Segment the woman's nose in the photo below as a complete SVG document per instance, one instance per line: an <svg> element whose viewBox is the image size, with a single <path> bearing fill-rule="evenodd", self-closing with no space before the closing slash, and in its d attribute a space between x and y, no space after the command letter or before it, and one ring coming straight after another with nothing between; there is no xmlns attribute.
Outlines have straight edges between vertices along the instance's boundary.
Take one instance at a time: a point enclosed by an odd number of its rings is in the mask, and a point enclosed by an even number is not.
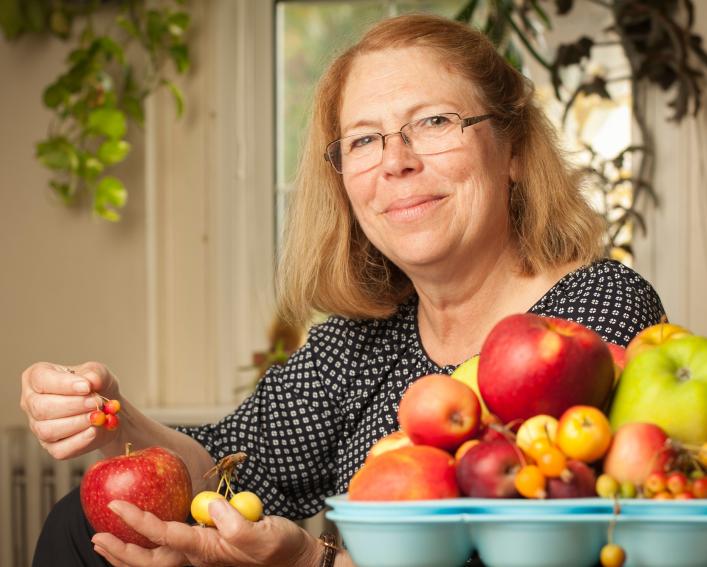
<svg viewBox="0 0 707 567"><path fill-rule="evenodd" d="M404 133L398 132L387 136L384 146L381 165L385 174L397 176L410 173L419 170L421 166L420 158L413 151Z"/></svg>

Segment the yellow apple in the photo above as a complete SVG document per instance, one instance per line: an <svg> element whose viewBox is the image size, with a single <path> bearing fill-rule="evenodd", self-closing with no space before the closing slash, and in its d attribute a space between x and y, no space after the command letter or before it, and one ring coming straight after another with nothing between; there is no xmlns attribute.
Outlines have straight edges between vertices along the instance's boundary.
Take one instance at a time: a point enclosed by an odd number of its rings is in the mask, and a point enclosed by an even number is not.
<svg viewBox="0 0 707 567"><path fill-rule="evenodd" d="M478 387L477 378L479 356L478 354L459 365L451 375L452 378L465 384L474 391L481 405L481 418L484 423L488 423L491 418L491 415L482 397Z"/></svg>
<svg viewBox="0 0 707 567"><path fill-rule="evenodd" d="M644 329L633 338L626 348L625 359L626 363L642 352L644 352L671 340L688 336L692 334L689 330L681 326L665 322L653 325Z"/></svg>
<svg viewBox="0 0 707 567"><path fill-rule="evenodd" d="M555 444L558 425L558 419L548 415L540 414L525 420L518 430L516 438L516 443L526 454L530 454L530 448L532 443L538 439L547 439L550 444Z"/></svg>

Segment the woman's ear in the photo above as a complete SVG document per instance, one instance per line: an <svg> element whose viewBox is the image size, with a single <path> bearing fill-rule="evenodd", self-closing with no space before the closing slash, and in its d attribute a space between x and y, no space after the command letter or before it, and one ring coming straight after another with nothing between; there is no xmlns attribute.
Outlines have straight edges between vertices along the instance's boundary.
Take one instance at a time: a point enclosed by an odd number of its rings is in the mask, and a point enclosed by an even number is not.
<svg viewBox="0 0 707 567"><path fill-rule="evenodd" d="M518 166L518 159L516 154L512 154L510 158L509 167L509 177L512 183L516 183L518 180L518 173L519 175Z"/></svg>

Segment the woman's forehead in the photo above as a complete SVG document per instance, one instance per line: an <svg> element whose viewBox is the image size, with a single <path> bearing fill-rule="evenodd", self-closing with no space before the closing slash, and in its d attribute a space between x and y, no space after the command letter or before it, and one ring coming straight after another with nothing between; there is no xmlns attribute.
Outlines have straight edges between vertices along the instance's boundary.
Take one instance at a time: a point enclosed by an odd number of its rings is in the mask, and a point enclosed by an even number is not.
<svg viewBox="0 0 707 567"><path fill-rule="evenodd" d="M419 116L428 108L433 112L440 112L444 106L448 111L468 109L475 105L474 89L471 82L444 62L441 56L430 48L418 47L405 47L372 52L359 55L353 62L343 90L339 117L342 131L361 125L379 123L386 119L405 120Z"/></svg>

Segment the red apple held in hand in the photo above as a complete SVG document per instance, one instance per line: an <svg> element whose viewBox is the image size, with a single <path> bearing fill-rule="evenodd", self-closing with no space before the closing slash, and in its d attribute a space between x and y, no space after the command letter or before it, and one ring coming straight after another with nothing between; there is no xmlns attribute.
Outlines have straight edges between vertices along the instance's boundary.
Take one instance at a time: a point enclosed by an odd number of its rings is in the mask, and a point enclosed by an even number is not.
<svg viewBox="0 0 707 567"><path fill-rule="evenodd" d="M415 445L386 451L367 462L354 474L349 485L349 499L360 501L417 500L452 498L459 496L459 490L456 483L454 458L447 452L435 447Z"/></svg>
<svg viewBox="0 0 707 567"><path fill-rule="evenodd" d="M519 496L514 483L516 473L522 466L520 449L515 446L512 442L504 438L480 442L465 452L457 464L457 482L461 491L464 496L486 498L510 498Z"/></svg>
<svg viewBox="0 0 707 567"><path fill-rule="evenodd" d="M634 422L621 426L615 433L604 460L604 472L619 482L630 482L637 486L643 485L647 477L653 472L664 472L674 456L674 450L670 447L668 435L658 426L651 423Z"/></svg>
<svg viewBox="0 0 707 567"><path fill-rule="evenodd" d="M517 420L525 420L541 413L558 418L569 407L576 405L602 406L609 396L614 380L614 367L609 349L599 335L581 324L566 320L525 313L508 316L496 324L484 341L480 355L478 374L478 382L481 394L491 412L507 423Z"/></svg>
<svg viewBox="0 0 707 567"><path fill-rule="evenodd" d="M446 375L430 375L417 379L405 392L400 402L398 413L398 418L401 428L415 444L432 446L454 452L464 441L472 438L477 432L480 426L481 408L477 397L472 389L461 382Z"/></svg>
<svg viewBox="0 0 707 567"><path fill-rule="evenodd" d="M549 478L547 482L547 497L552 499L567 498L578 498L593 497L597 495L595 490L596 482L596 475L593 469L583 462L571 459L567 461L567 468L571 474L555 478Z"/></svg>
<svg viewBox="0 0 707 567"><path fill-rule="evenodd" d="M80 487L81 504L88 521L96 532L109 532L124 542L131 543L147 548L153 548L158 546L132 529L107 507L112 500L122 500L130 502L143 510L148 511L165 521L184 521L188 516L192 495L191 477L183 461L174 453L161 447L151 447L121 456L100 460L90 467L83 476Z"/></svg>

